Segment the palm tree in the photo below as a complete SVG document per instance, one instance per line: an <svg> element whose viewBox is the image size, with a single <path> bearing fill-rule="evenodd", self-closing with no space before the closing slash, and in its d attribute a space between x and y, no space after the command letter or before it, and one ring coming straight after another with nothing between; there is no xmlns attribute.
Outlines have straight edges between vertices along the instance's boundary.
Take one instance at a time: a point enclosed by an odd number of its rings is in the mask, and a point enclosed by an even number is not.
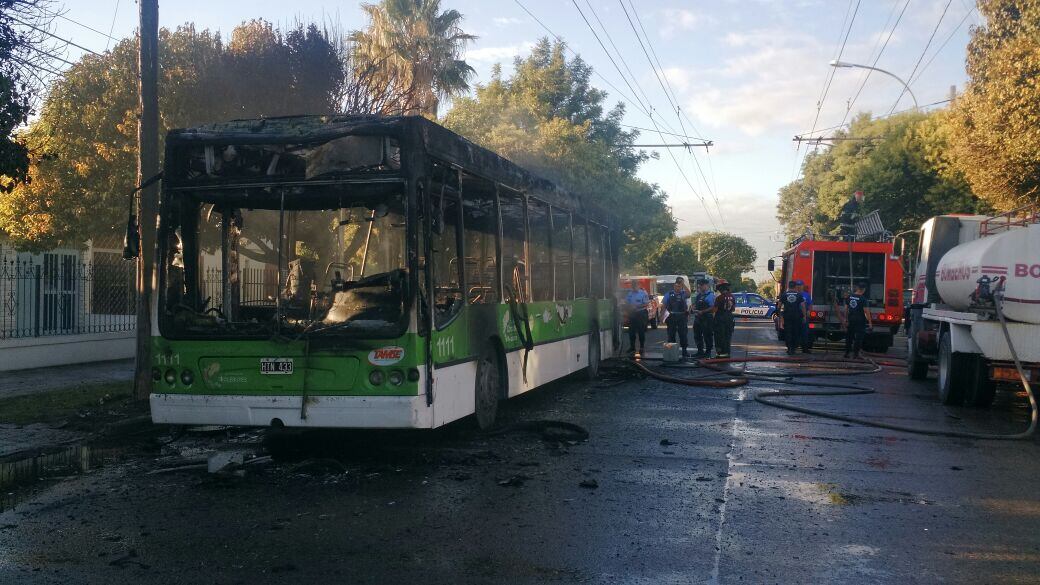
<svg viewBox="0 0 1040 585"><path fill-rule="evenodd" d="M456 10L440 11L440 0L381 0L380 4L363 4L362 9L369 15L370 23L366 30L354 32L351 36L357 61L378 66L383 83L396 85L398 94L408 96L401 111L406 114L421 114L436 117L440 98L461 95L469 89L469 81L475 72L461 57L467 43L477 38L460 30L462 15Z"/></svg>

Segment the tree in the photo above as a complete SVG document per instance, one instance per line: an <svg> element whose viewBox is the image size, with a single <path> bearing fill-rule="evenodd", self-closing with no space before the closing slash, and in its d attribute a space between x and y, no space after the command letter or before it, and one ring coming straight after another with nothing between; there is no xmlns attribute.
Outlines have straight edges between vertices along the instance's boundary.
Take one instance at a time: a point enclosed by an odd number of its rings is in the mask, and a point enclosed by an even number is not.
<svg viewBox="0 0 1040 585"><path fill-rule="evenodd" d="M878 210L885 228L892 232L918 228L924 220L938 214L976 211L984 208L972 194L964 178L947 160L947 136L939 114L910 113L874 120L866 113L856 116L847 132L839 132L837 136L858 139L841 141L824 151L807 156L802 169L803 177L780 189L777 216L791 239L809 230L818 233L830 233L836 228L841 209L855 191L860 190L866 194L865 211Z"/></svg>
<svg viewBox="0 0 1040 585"><path fill-rule="evenodd" d="M409 114L421 113L436 118L440 99L457 96L469 90L469 81L476 72L461 57L468 42L477 39L474 35L463 32L461 28L462 14L455 10L440 11L440 0L383 0L378 4L363 4L362 8L370 18L367 30L353 32L351 36L358 59L379 65L380 73L375 77L385 85L398 87L400 92L412 96L404 110Z"/></svg>
<svg viewBox="0 0 1040 585"><path fill-rule="evenodd" d="M625 109L619 104L607 112L604 106L607 94L590 86L591 68L578 57L567 60L563 42L551 43L543 37L528 57L515 59L513 77L504 80L500 67L495 67L489 84L477 86L475 96L458 98L442 122L446 127L575 193L593 196L600 208L625 211L620 217L626 238L624 252L626 268L646 268L647 257L675 232L675 221L666 204L666 196L658 187L639 180L634 174L647 155L632 146L638 133L623 130L620 124Z"/></svg>
<svg viewBox="0 0 1040 585"><path fill-rule="evenodd" d="M723 278L730 282L735 287L742 282L742 273L751 272L757 259L757 252L745 239L737 235L714 231L700 231L682 237L681 240L689 245L695 251L695 258L699 251L700 260L699 264L710 274L716 277Z"/></svg>
<svg viewBox="0 0 1040 585"><path fill-rule="evenodd" d="M746 277L742 277L739 282L739 284L735 284L736 290L742 290L750 292L754 292L758 290L758 285L753 278Z"/></svg>
<svg viewBox="0 0 1040 585"><path fill-rule="evenodd" d="M76 246L95 236L116 233L125 216L135 179L137 117L137 40L125 39L104 55L86 55L52 86L38 118L23 136L31 152L30 181L0 200L0 226L20 247L41 249L61 245ZM300 26L284 35L263 21L250 21L235 29L226 45L218 34L188 25L160 32L160 107L162 131L235 118L335 112L344 86L344 68L326 34L314 26Z"/></svg>
<svg viewBox="0 0 1040 585"><path fill-rule="evenodd" d="M51 20L50 3L44 0L0 0L0 192L8 193L18 184L28 180L29 151L24 142L16 133L28 120L40 95L44 89L46 76L51 70L43 33Z"/></svg>
<svg viewBox="0 0 1040 585"><path fill-rule="evenodd" d="M989 0L977 4L984 23L974 28L967 52L967 70L969 81L963 94L956 99L949 113L951 155L956 167L967 179L974 193L997 209L1004 210L1040 200L1040 83L1040 4L1037 0Z"/></svg>
<svg viewBox="0 0 1040 585"><path fill-rule="evenodd" d="M665 241L648 255L645 260L645 267L649 274L677 274L688 275L695 271L698 265L694 248L687 242L677 238L672 238Z"/></svg>

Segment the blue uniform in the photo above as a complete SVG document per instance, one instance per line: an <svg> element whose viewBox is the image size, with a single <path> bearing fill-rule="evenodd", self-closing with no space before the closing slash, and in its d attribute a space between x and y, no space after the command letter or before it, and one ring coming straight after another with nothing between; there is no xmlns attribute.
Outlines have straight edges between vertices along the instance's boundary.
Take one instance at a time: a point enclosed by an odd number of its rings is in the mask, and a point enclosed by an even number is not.
<svg viewBox="0 0 1040 585"><path fill-rule="evenodd" d="M635 351L637 338L638 340L640 351L645 347L645 332L648 322L648 318L647 306L650 301L648 294L640 288L635 290L631 290L626 294L625 302L628 307L628 311L630 351Z"/></svg>
<svg viewBox="0 0 1040 585"><path fill-rule="evenodd" d="M687 354L688 338L687 300L690 294L684 289L677 292L673 290L666 293L663 299L663 303L669 314L667 318L667 338L669 343L674 343L678 337L684 358Z"/></svg>
<svg viewBox="0 0 1040 585"><path fill-rule="evenodd" d="M807 318L803 323L802 338L802 345L803 351L809 351L813 344L813 340L810 336L810 332L808 320ZM807 314L812 305L812 295L807 291L802 290L801 294L805 301L805 305Z"/></svg>
<svg viewBox="0 0 1040 585"><path fill-rule="evenodd" d="M702 314L698 314L694 320L694 337L697 348L697 352L698 356L710 356L714 343L714 317L710 311ZM712 308L715 303L715 294L709 290L709 291L698 292L694 299L694 310L698 311Z"/></svg>

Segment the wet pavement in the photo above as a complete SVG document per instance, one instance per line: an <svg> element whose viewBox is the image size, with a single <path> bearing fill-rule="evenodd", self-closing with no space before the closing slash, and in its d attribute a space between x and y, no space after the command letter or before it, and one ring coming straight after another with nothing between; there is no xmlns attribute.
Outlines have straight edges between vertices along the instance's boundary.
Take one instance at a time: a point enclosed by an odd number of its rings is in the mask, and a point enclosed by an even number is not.
<svg viewBox="0 0 1040 585"><path fill-rule="evenodd" d="M432 432L341 432L277 438L274 462L263 459L262 432L191 432L181 437L163 437L164 446L140 446L87 473L40 486L0 516L0 583L858 583L1036 583L1040 578L1040 498L1033 484L1040 470L1040 441L1002 442L925 437L856 426L768 407L750 399L770 383L725 390L687 387L646 380L606 381L596 385L568 379L511 401L502 409L504 422L555 420L577 423L590 431L585 442L520 429L491 436L477 433L465 422ZM941 408L934 396L934 381L910 382L901 369L886 368L881 373L839 379L879 390L871 395L785 399L842 413L940 428L1014 431L1026 425L1020 397L1006 391L991 410ZM767 323L741 323L734 340L755 353L780 352ZM246 462L223 474L207 474L207 455L214 449L247 451ZM702 372L675 369L670 374L694 376Z"/></svg>

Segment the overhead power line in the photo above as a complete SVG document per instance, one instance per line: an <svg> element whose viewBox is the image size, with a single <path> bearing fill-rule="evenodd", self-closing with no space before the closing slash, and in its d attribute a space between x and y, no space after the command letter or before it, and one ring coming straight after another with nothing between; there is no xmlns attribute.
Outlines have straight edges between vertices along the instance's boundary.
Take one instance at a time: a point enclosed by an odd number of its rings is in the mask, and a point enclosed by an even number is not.
<svg viewBox="0 0 1040 585"><path fill-rule="evenodd" d="M648 148L684 148L688 149L694 147L702 147L707 148L713 146L713 141L703 141L705 142L692 143L686 142L680 143L648 144L632 144L626 146Z"/></svg>
<svg viewBox="0 0 1040 585"><path fill-rule="evenodd" d="M882 120L894 116L898 116L909 111L924 109L935 105L939 105L952 102L954 100L946 99L915 107L917 108L910 107L889 113L883 116L879 116L872 120ZM828 132L851 125L853 122L847 122L836 126L832 126L815 130L817 132ZM796 134L796 136L804 136L810 132L804 132L800 134Z"/></svg>
<svg viewBox="0 0 1040 585"><path fill-rule="evenodd" d="M932 55L924 66L919 71L916 78L908 81L912 84L919 80L938 55L940 54L945 47L956 34L974 12L977 8L973 6L966 13L958 24L950 33Z"/></svg>
<svg viewBox="0 0 1040 585"><path fill-rule="evenodd" d="M12 20L55 39L63 42L71 46L75 47L92 54L100 56L102 54L69 40L29 23L23 21L13 16L8 15Z"/></svg>
<svg viewBox="0 0 1040 585"><path fill-rule="evenodd" d="M953 0L948 0L926 44L907 79L909 80L902 90L890 109L889 113L895 110L899 102L908 90L909 84L913 82L914 77L918 70L939 29Z"/></svg>
<svg viewBox="0 0 1040 585"><path fill-rule="evenodd" d="M845 114L842 120L842 124L846 121L853 108L855 103L865 87L866 84L877 65L880 59L892 38L901 21L901 20L907 9L911 0L906 0L895 22L890 30L888 35L874 59L870 69L868 69L866 74L856 93L849 103Z"/></svg>
<svg viewBox="0 0 1040 585"><path fill-rule="evenodd" d="M615 61L596 31L578 4L576 0L572 0L572 3L602 49L619 75L621 75L627 85L631 86L627 78ZM711 215L704 198L689 179L679 162L671 150L666 150L680 174L693 193L701 203L710 222L717 230L717 225ZM653 116L649 116L651 124L659 131L658 123ZM661 135L662 143L665 138Z"/></svg>

